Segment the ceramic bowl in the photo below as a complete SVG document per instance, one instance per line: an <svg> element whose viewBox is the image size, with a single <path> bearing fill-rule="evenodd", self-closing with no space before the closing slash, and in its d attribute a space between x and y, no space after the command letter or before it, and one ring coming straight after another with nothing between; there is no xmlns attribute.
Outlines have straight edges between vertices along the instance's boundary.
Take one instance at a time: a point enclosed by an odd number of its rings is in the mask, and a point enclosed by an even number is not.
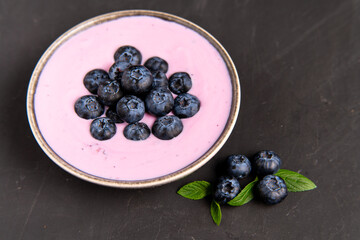
<svg viewBox="0 0 360 240"><path fill-rule="evenodd" d="M209 161L221 148L224 145L232 131L236 122L240 106L240 85L238 75L234 64L229 55L219 42L212 36L202 28L191 22L182 18L166 13L147 10L129 10L125 11L118 11L95 17L79 24L66 32L62 35L45 51L34 70L29 84L27 98L27 109L29 124L36 140L47 156L59 166L68 172L84 180L101 185L122 188L140 188L157 186L174 181L189 175ZM41 77L44 73L52 56L56 55L58 50L66 46L68 41L76 37L85 31L122 18L133 16L148 16L171 22L178 24L199 34L201 38L209 42L218 53L226 67L229 76L229 80L225 80L219 79L219 85L224 81L230 81L231 89L229 95L230 101L228 115L224 116L227 119L222 126L216 126L222 129L211 144L206 151L187 162L187 163L170 170L157 175L152 175L142 178L122 177L120 173L116 177L116 171L113 171L111 176L104 176L96 172L96 167L93 168L95 172L90 171L86 168L71 162L68 157L58 153L52 139L50 139L40 130L44 122L37 116L36 109L36 95ZM59 137L63 136L63 139L57 139L63 144L69 144L68 148L71 149L72 145L70 139L74 136L64 137L67 133L62 133L56 132L61 130L55 125L49 127L54 135ZM139 170L145 172L148 167L144 161L138 164ZM196 143L193 148L179 149L179 153L195 151ZM193 136L195 142L209 141L198 136ZM123 149L121 155L126 156L128 149ZM144 153L143 156L157 154L150 151L148 153ZM58 103L67 102L61 99L57 99ZM67 107L73 111L73 103ZM163 141L164 149L169 141ZM120 162L117 166L125 171ZM84 41L83 46L86 48L88 42ZM206 99L200 99L200 101L206 103ZM82 85L82 78L77 79ZM217 113L216 109L213 108L215 116ZM119 141L120 148L123 141ZM123 134L119 130L117 134ZM99 149L105 153L105 149ZM164 169L166 169L166 163L164 163ZM202 86L204 90L207 86ZM205 108L207 104L202 104ZM170 158L169 161L175 161ZM86 72L80 74L86 74Z"/></svg>

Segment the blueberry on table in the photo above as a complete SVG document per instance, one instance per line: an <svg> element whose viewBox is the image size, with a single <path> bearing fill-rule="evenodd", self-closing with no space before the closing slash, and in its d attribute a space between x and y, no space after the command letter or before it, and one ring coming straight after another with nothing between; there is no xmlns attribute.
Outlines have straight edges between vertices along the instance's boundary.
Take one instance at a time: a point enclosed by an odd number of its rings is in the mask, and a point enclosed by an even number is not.
<svg viewBox="0 0 360 240"><path fill-rule="evenodd" d="M257 185L257 192L261 200L268 204L275 204L279 203L283 200L285 199L288 194L287 187L283 179L278 176L272 175L266 175Z"/></svg>
<svg viewBox="0 0 360 240"><path fill-rule="evenodd" d="M193 116L199 111L200 107L200 102L198 98L197 97L187 93L184 93L179 95L175 98L174 103L173 113L180 118L188 118Z"/></svg>
<svg viewBox="0 0 360 240"><path fill-rule="evenodd" d="M192 81L188 73L184 72L177 72L173 74L172 74L169 79L169 88L173 93L178 94L184 93L188 92L191 88L192 86Z"/></svg>
<svg viewBox="0 0 360 240"><path fill-rule="evenodd" d="M240 185L237 179L233 177L228 177L222 176L224 177L220 177L215 187L214 196L215 201L216 201L220 204L224 204L236 197L237 195L240 191Z"/></svg>
<svg viewBox="0 0 360 240"><path fill-rule="evenodd" d="M104 106L102 105L97 97L93 95L87 95L79 98L75 103L74 108L77 115L82 118L87 119L92 119L96 118L100 116L104 113Z"/></svg>
<svg viewBox="0 0 360 240"><path fill-rule="evenodd" d="M228 157L226 161L226 171L229 176L232 176L238 179L242 179L248 177L251 171L251 164L249 160L246 156L242 155L232 155Z"/></svg>
<svg viewBox="0 0 360 240"><path fill-rule="evenodd" d="M140 121L144 116L145 112L145 106L143 101L139 98L135 96L131 95L126 95L119 100L116 106L116 111L120 118L128 123L132 123Z"/></svg>
<svg viewBox="0 0 360 240"><path fill-rule="evenodd" d="M101 69L95 69L93 70L92 70L86 74L83 80L83 82L85 86L91 93L96 94L98 89L99 85L106 82L110 80L109 74L105 71Z"/></svg>
<svg viewBox="0 0 360 240"><path fill-rule="evenodd" d="M107 140L111 138L115 135L116 131L116 126L114 122L110 119L106 117L103 117L93 120L90 126L90 132L93 137L98 140Z"/></svg>
<svg viewBox="0 0 360 240"><path fill-rule="evenodd" d="M117 103L118 100L124 95L120 88L120 84L116 81L113 81L108 83L102 84L99 86L97 94L100 101L102 103L105 105L109 106Z"/></svg>
<svg viewBox="0 0 360 240"><path fill-rule="evenodd" d="M110 106L106 112L106 114L105 112L106 117L110 118L114 123L122 123L124 122L117 113L116 109L116 105L112 105L114 106Z"/></svg>
<svg viewBox="0 0 360 240"><path fill-rule="evenodd" d="M167 115L162 117L161 117L156 120L152 128L152 131L155 136L160 139L165 140L169 140L173 138L178 136L182 131L183 129L183 125L181 121L178 117L171 115Z"/></svg>
<svg viewBox="0 0 360 240"><path fill-rule="evenodd" d="M151 57L145 62L144 66L150 70L151 72L160 71L164 73L166 73L168 70L168 63L163 59L159 57Z"/></svg>
<svg viewBox="0 0 360 240"><path fill-rule="evenodd" d="M256 168L257 174L259 176L263 176L267 175L274 174L280 169L282 162L280 158L275 152L267 150L265 150L258 152L254 157L254 164Z"/></svg>
<svg viewBox="0 0 360 240"><path fill-rule="evenodd" d="M123 46L119 48L118 48L114 54L114 60L118 62L124 62L128 63L132 65L136 65L141 64L142 56L139 50L138 51L135 47L129 46Z"/></svg>
<svg viewBox="0 0 360 240"><path fill-rule="evenodd" d="M164 116L169 113L172 109L174 105L174 101L173 97L171 93L168 89L164 88L156 88L151 90L148 94L145 99L145 104L147 112L153 115L158 116Z"/></svg>
<svg viewBox="0 0 360 240"><path fill-rule="evenodd" d="M165 73L164 73L160 71L155 71L157 72L152 72L153 78L152 88L161 87L167 88L168 86L168 80Z"/></svg>
<svg viewBox="0 0 360 240"><path fill-rule="evenodd" d="M150 135L150 130L148 126L144 123L140 122L136 122L128 125L125 127L123 132L125 137L130 140L138 141L147 139Z"/></svg>
<svg viewBox="0 0 360 240"><path fill-rule="evenodd" d="M122 76L121 81L121 86L124 91L133 94L140 94L148 92L151 89L153 81L153 77L151 73L146 67L139 65L135 66L132 66L125 70Z"/></svg>
<svg viewBox="0 0 360 240"><path fill-rule="evenodd" d="M129 67L131 66L130 63L126 62L116 62L110 67L109 71L109 75L110 79L115 80L119 82L120 82L124 71Z"/></svg>

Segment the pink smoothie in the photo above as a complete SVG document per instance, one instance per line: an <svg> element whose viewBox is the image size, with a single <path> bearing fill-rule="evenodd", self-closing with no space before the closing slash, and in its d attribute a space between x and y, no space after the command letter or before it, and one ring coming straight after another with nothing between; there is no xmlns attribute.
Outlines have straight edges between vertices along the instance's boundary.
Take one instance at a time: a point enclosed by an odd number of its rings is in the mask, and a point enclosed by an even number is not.
<svg viewBox="0 0 360 240"><path fill-rule="evenodd" d="M61 45L49 59L40 76L35 95L35 113L39 128L48 145L63 159L75 168L92 175L113 180L146 180L170 174L189 165L199 158L214 144L221 134L229 117L232 100L232 88L230 76L224 60L213 46L204 38L196 32L177 23L163 20L159 18L146 16L133 16L120 18L91 27L75 35ZM188 92L200 98L201 104L200 110L193 118L183 119L184 130L178 137L168 141L161 140L152 135L146 141L131 141L126 139L122 133L126 124L117 124L117 133L112 139L105 141L98 141L91 136L89 129L91 121L78 117L74 111L74 103L81 96L90 94L83 84L83 77L89 71L96 68L108 69L113 63L113 55L116 49L123 45L132 45L141 51L144 61L153 56L158 56L166 60L169 64L168 77L174 72L183 71L190 73L193 83L193 88ZM151 128L155 119L147 114L143 120Z"/></svg>

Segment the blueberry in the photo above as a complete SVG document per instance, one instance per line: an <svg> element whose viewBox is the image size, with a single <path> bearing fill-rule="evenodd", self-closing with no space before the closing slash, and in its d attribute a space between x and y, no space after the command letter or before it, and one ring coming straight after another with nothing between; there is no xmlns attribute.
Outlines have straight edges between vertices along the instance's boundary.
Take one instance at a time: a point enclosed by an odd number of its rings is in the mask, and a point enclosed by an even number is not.
<svg viewBox="0 0 360 240"><path fill-rule="evenodd" d="M197 97L187 93L184 93L177 96L174 101L174 106L173 113L177 116L181 118L188 118L194 116L199 110L200 106L200 102L198 98Z"/></svg>
<svg viewBox="0 0 360 240"><path fill-rule="evenodd" d="M242 155L232 155L228 157L226 161L226 168L227 174L234 177L238 179L242 179L247 177L250 174L251 170L251 164L249 160L246 156Z"/></svg>
<svg viewBox="0 0 360 240"><path fill-rule="evenodd" d="M164 116L169 113L172 109L174 105L174 101L173 97L171 93L168 89L164 88L156 88L151 90L147 96L146 95L145 102L146 110L151 114L157 116Z"/></svg>
<svg viewBox="0 0 360 240"><path fill-rule="evenodd" d="M151 88L153 82L153 78L151 73L146 67L139 65L135 66L132 66L125 70L122 77L121 81L121 85L124 90L125 91L129 93L136 94L141 94L149 91Z"/></svg>
<svg viewBox="0 0 360 240"><path fill-rule="evenodd" d="M100 102L98 98L98 97L91 95L87 95L79 98L75 103L74 107L75 111L79 117L86 119L92 119L96 118L100 116L104 113L104 107Z"/></svg>
<svg viewBox="0 0 360 240"><path fill-rule="evenodd" d="M106 112L105 116L109 118L115 123L122 123L124 122L117 113L116 110L116 105L112 105L114 106L110 106Z"/></svg>
<svg viewBox="0 0 360 240"><path fill-rule="evenodd" d="M83 80L83 82L85 86L91 93L96 94L98 89L99 85L106 82L110 80L109 74L105 71L101 69L95 69L93 70L92 70L86 74Z"/></svg>
<svg viewBox="0 0 360 240"><path fill-rule="evenodd" d="M131 95L126 95L119 100L116 106L116 110L120 118L127 122L128 123L132 123L140 121L144 116L145 112L145 106L143 101L139 98L135 96Z"/></svg>
<svg viewBox="0 0 360 240"><path fill-rule="evenodd" d="M169 81L169 88L173 93L178 94L185 93L189 91L191 89L192 85L192 81L189 75L185 72L177 72L170 76Z"/></svg>
<svg viewBox="0 0 360 240"><path fill-rule="evenodd" d="M103 117L93 120L90 126L90 132L93 137L98 140L107 140L111 138L115 135L116 131L116 126L114 122L110 119L106 117Z"/></svg>
<svg viewBox="0 0 360 240"><path fill-rule="evenodd" d="M109 76L112 80L116 80L116 81L120 82L124 71L129 67L131 66L130 63L126 62L116 62L110 67L109 72Z"/></svg>
<svg viewBox="0 0 360 240"><path fill-rule="evenodd" d="M167 88L168 86L168 80L165 73L164 73L160 71L155 71L157 72L152 72L153 78L152 88L160 87L164 87Z"/></svg>
<svg viewBox="0 0 360 240"><path fill-rule="evenodd" d="M138 51L135 47L129 46L123 46L119 48L118 48L115 53L114 56L115 61L124 62L126 62L132 65L136 65L141 64L142 56L139 50Z"/></svg>
<svg viewBox="0 0 360 240"><path fill-rule="evenodd" d="M120 84L116 81L112 81L104 84L102 84L99 86L97 94L100 101L101 102L105 105L109 106L117 103L118 100L124 95L120 88Z"/></svg>
<svg viewBox="0 0 360 240"><path fill-rule="evenodd" d="M140 122L136 122L128 125L124 128L124 135L127 139L136 141L143 140L147 139L150 135L150 130L148 126L144 123Z"/></svg>
<svg viewBox="0 0 360 240"><path fill-rule="evenodd" d="M279 203L283 200L285 199L288 194L287 188L285 183L283 179L277 176L273 175L266 175L257 185L257 192L259 196L265 203L270 204L275 204Z"/></svg>
<svg viewBox="0 0 360 240"><path fill-rule="evenodd" d="M224 204L236 197L237 195L240 191L240 185L237 179L233 177L228 177L222 176L224 177L220 177L216 185L214 195L214 199L220 204Z"/></svg>
<svg viewBox="0 0 360 240"><path fill-rule="evenodd" d="M168 70L168 63L163 59L159 57L151 57L153 58L149 58L145 63L144 66L150 70L151 72L160 71L164 73L166 73Z"/></svg>
<svg viewBox="0 0 360 240"><path fill-rule="evenodd" d="M259 176L263 176L267 175L274 174L280 169L282 162L280 158L275 152L266 150L265 150L258 152L254 157L254 164L256 168L257 174Z"/></svg>
<svg viewBox="0 0 360 240"><path fill-rule="evenodd" d="M169 140L177 136L181 133L183 129L183 125L181 121L178 117L171 115L168 115L161 117L156 120L152 128L152 131L155 136L160 139L165 140Z"/></svg>

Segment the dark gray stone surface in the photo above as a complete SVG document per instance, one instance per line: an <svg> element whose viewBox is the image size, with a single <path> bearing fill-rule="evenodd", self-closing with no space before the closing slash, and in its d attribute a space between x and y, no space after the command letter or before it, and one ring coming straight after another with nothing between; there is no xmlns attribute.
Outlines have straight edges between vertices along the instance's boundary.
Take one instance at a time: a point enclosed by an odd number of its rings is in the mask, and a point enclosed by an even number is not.
<svg viewBox="0 0 360 240"><path fill-rule="evenodd" d="M78 0L48 1L0 0L0 110L0 239L208 239L360 239L360 187L359 168L360 146L360 2L340 0L300 1L229 1L128 0L100 1ZM40 56L53 41L66 30L82 21L97 15L121 9L152 9L172 13L192 21L206 29L218 39L232 56L241 78L242 92L241 110L237 124L229 140L218 154L209 163L193 174L179 181L155 189L127 190L107 188L82 181L61 170L44 154L33 138L27 122L25 104L27 85L33 69ZM209 212L209 200L191 201L177 195L176 190L184 184L194 180L204 180L215 181L215 167L227 156L233 153L252 154L261 149L273 149L283 157L284 168L299 171L313 180L318 186L317 190L301 193L291 193L281 205L269 207L255 201L239 208L223 207L223 220L220 227L213 224Z"/></svg>

